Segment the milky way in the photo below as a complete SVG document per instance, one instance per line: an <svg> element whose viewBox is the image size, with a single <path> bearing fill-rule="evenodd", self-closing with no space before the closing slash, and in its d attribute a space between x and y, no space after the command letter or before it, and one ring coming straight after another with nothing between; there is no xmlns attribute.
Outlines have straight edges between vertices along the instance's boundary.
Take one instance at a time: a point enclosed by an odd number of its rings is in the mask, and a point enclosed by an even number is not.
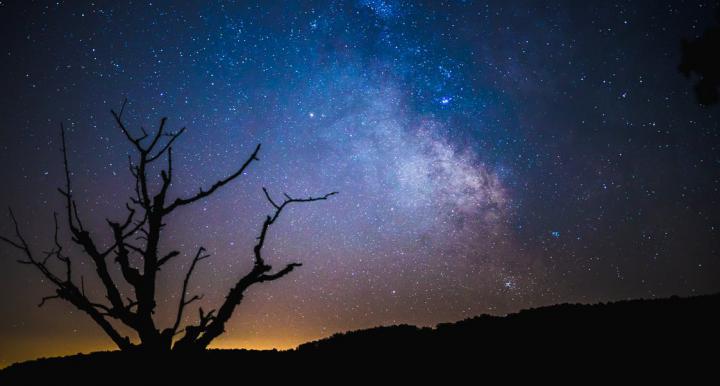
<svg viewBox="0 0 720 386"><path fill-rule="evenodd" d="M251 245L270 206L262 195L262 186L280 198L284 192L298 197L340 191L332 200L293 208L284 214L268 240L267 260L276 266L300 260L304 265L285 279L251 288L217 347L285 348L340 331L396 323L431 325L487 313L500 314L543 304L706 293L719 290L718 191L720 187L717 108L700 108L692 96L692 84L678 73L680 39L697 37L711 23L716 2L586 4L582 2L433 1L425 2L364 0L348 1L178 3L173 2L0 4L3 29L0 123L2 202L13 207L38 251L50 245L52 211L63 208L55 187L63 184L58 124L67 125L71 167L81 214L104 242L110 237L104 217L119 218L132 189L126 158L133 153L108 113L129 98L126 115L130 128L154 128L164 115L172 129L188 128L175 147L177 176L170 195L186 196L235 171L258 143L263 143L259 162L213 197L170 217L162 248L183 251L175 266L162 270L157 321L170 322L186 266L200 244L213 255L198 269L191 286L207 309L216 307L234 281L251 267ZM52 290L35 271L15 263L14 251L1 246L0 276L5 295L0 302L0 365L26 358L108 348L112 345L86 317L58 301L36 309L37 301ZM92 265L78 252L78 272L92 278ZM1 233L11 233L10 220L0 222ZM88 290L100 293L98 284L88 279Z"/></svg>

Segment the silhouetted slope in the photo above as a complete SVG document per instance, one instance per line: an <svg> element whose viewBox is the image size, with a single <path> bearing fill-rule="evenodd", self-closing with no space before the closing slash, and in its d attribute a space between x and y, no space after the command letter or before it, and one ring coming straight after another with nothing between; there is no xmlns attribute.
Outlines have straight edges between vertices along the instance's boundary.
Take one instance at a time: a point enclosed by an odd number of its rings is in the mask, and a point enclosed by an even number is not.
<svg viewBox="0 0 720 386"><path fill-rule="evenodd" d="M445 323L431 329L405 325L373 328L334 335L328 338L300 345L295 351L210 350L202 355L149 358L121 352L106 352L60 358L44 359L16 364L0 372L0 384L37 384L46 380L70 380L60 384L114 384L183 381L235 380L238 371L251 368L253 373L272 375L273 379L299 378L312 379L319 374L328 375L328 369L351 368L358 370L371 371L381 367L390 372L436 373L455 365L457 371L475 371L466 363L474 363L484 369L491 369L496 366L543 364L569 366L573 364L606 362L637 365L644 362L653 363L655 367L664 362L676 365L690 358L703 357L714 358L718 343L720 294L694 297L627 301L592 305L565 304L521 311L504 317L484 315L454 323Z"/></svg>
<svg viewBox="0 0 720 386"><path fill-rule="evenodd" d="M545 352L548 347L561 348L583 351L594 349L621 347L628 351L639 351L671 345L676 346L703 345L718 341L720 294L687 298L677 298L646 300L635 300L593 305L565 304L526 310L503 317L485 315L453 323L441 323L434 329L409 326L381 327L335 335L329 338L300 345L296 351L305 354L319 353L352 354L366 352L375 355L399 355L421 356L480 349L491 354L515 351L520 348L525 352Z"/></svg>

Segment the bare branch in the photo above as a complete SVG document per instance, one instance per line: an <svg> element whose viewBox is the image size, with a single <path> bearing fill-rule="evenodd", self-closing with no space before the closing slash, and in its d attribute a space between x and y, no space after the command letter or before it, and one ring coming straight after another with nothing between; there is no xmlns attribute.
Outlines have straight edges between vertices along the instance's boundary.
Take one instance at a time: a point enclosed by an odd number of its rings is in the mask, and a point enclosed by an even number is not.
<svg viewBox="0 0 720 386"><path fill-rule="evenodd" d="M121 115L124 109L126 100L125 100L122 107L120 115L113 110L111 110L111 114L112 114L118 126L124 134L129 141L135 146L138 151L144 152L144 148L142 147L141 142L147 135L146 133L144 137L134 138L126 127L122 121Z"/></svg>
<svg viewBox="0 0 720 386"><path fill-rule="evenodd" d="M136 300L130 299L132 298L127 298L128 304L126 305L126 309L129 310L134 307L138 305L138 301Z"/></svg>
<svg viewBox="0 0 720 386"><path fill-rule="evenodd" d="M8 238L4 236L0 235L0 240L1 240L14 247L18 249L23 250L24 248L23 246Z"/></svg>
<svg viewBox="0 0 720 386"><path fill-rule="evenodd" d="M72 204L74 216L75 216L75 221L77 222L78 228L81 230L79 231L83 231L85 230L78 213L78 208L77 204L75 200L72 200Z"/></svg>
<svg viewBox="0 0 720 386"><path fill-rule="evenodd" d="M166 123L167 119L167 117L162 117L160 123L159 128L156 133L152 141L149 146L145 149L146 154L147 153L151 152L154 147L155 147L159 140L162 136L164 131L164 127ZM151 160L146 161L149 163L150 161Z"/></svg>
<svg viewBox="0 0 720 386"><path fill-rule="evenodd" d="M199 308L199 312L200 326L202 327L206 326L209 322L213 320L215 316L214 317L215 310L210 310L206 315L204 312L202 308L202 307Z"/></svg>
<svg viewBox="0 0 720 386"><path fill-rule="evenodd" d="M137 211L133 208L129 206L131 205L126 204L126 208L128 209L129 213L125 221L120 227L123 231L124 230L131 224L133 219L136 212Z"/></svg>
<svg viewBox="0 0 720 386"><path fill-rule="evenodd" d="M78 214L77 205L73 199L71 186L67 147L64 127L61 123L62 151L66 182L65 191L59 189L66 199L66 207L69 226L75 243L81 246L92 259L95 265L96 271L101 281L107 292L107 297L110 301L115 309L122 311L124 307L120 293L107 268L107 264L105 258L115 247L111 248L101 253L97 247L89 232L84 229L80 221ZM124 321L130 321L131 317L129 314L123 314Z"/></svg>
<svg viewBox="0 0 720 386"><path fill-rule="evenodd" d="M170 134L170 138L160 151L155 155L149 158L148 157L147 163L152 162L164 154L166 151L170 149L173 142L185 132L186 128L182 127L178 132Z"/></svg>
<svg viewBox="0 0 720 386"><path fill-rule="evenodd" d="M116 248L118 247L118 242L123 242L131 236L135 234L136 232L141 231L142 225L143 227L147 220L147 213L143 219L135 223L135 225L122 235L119 239L116 236L114 243L108 248L103 252L99 254L102 256L106 256ZM121 231L127 228L131 224L127 223L121 224L114 223L110 220L106 220L112 229L114 225L118 225ZM132 220L130 217L129 219L131 222Z"/></svg>
<svg viewBox="0 0 720 386"><path fill-rule="evenodd" d="M181 198L177 198L171 205L164 209L164 213L169 213L178 207L192 203L210 195L220 188L241 175L250 164L254 161L259 161L257 155L262 145L258 144L254 151L250 156L236 172L212 185L207 191L201 190L195 195L185 199Z"/></svg>
<svg viewBox="0 0 720 386"><path fill-rule="evenodd" d="M296 267L302 266L302 263L289 263L286 267L279 271L273 274L266 274L260 275L257 281L259 282L270 281L278 279L284 276L292 271Z"/></svg>
<svg viewBox="0 0 720 386"><path fill-rule="evenodd" d="M197 252L191 263L184 280L183 283L181 295L175 322L172 328L172 333L174 336L180 324L185 306L186 306L196 300L198 300L202 297L195 295L188 301L185 300L187 292L188 283L197 263L202 260L210 256L211 255L204 254L205 250L205 247L200 247Z"/></svg>
<svg viewBox="0 0 720 386"><path fill-rule="evenodd" d="M260 266L264 265L264 262L261 253L269 227L276 221L285 207L290 204L297 203L305 203L324 200L339 193L335 191L318 197L310 197L303 199L294 199L287 194L283 194L286 198L284 202L279 205L272 200L266 188L262 187L268 201L275 207L275 213L271 216L267 216L262 226L258 241L254 248L255 262L256 265Z"/></svg>
<svg viewBox="0 0 720 386"><path fill-rule="evenodd" d="M43 275L55 285L60 286L64 282L51 272L50 272L45 264L48 258L54 254L54 251L48 252L46 257L43 261L39 261L35 258L20 229L19 224L11 208L9 208L9 215L13 223L15 232L15 237L20 241L14 241L2 236L2 240L15 247L21 250L25 256L26 260L18 260L18 263L35 266Z"/></svg>
<svg viewBox="0 0 720 386"><path fill-rule="evenodd" d="M59 295L52 295L50 296L46 296L42 298L40 304L39 302L38 307L42 307L45 303L45 302L49 300L61 298L60 297Z"/></svg>
<svg viewBox="0 0 720 386"><path fill-rule="evenodd" d="M275 209L280 209L280 206L275 203L269 194L267 189L264 186L262 189L267 199Z"/></svg>
<svg viewBox="0 0 720 386"><path fill-rule="evenodd" d="M58 231L59 233L58 221L58 217L56 212L53 213L54 225L54 242L56 247L55 254L58 260L62 261L66 266L66 282L72 282L72 264L70 258L62 255L63 248L59 240Z"/></svg>
<svg viewBox="0 0 720 386"><path fill-rule="evenodd" d="M92 306L104 312L105 315L109 316L113 316L114 314L112 309L103 304L97 303L91 303Z"/></svg>
<svg viewBox="0 0 720 386"><path fill-rule="evenodd" d="M65 179L65 190L57 189L65 196L66 202L66 207L69 225L69 226L73 233L76 233L77 231L73 221L73 205L72 192L71 185L70 172L68 160L66 139L64 126L61 122L60 126L61 130L61 142L62 146L61 148L63 156L63 160ZM77 209L74 212L77 213Z"/></svg>
<svg viewBox="0 0 720 386"><path fill-rule="evenodd" d="M195 340L194 344L202 348L207 347L211 341L224 332L225 323L229 320L237 306L242 300L246 289L256 283L275 280L284 276L302 264L298 263L291 263L281 270L272 274L268 273L273 267L265 263L262 257L262 250L269 228L278 218L284 208L293 203L304 203L325 200L339 192L332 192L323 196L300 199L294 199L285 193L286 200L279 205L273 201L266 189L263 189L268 200L275 208L275 212L272 216L268 215L263 223L258 241L253 249L255 258L253 269L239 280L229 292L220 308L216 317L204 328L197 326L186 330L186 334L177 344L186 345L188 341Z"/></svg>
<svg viewBox="0 0 720 386"><path fill-rule="evenodd" d="M111 338L121 349L129 349L132 345L127 337L122 337L95 307L85 296L84 291L84 279L82 283L82 290L79 289L72 283L69 270L67 280L63 281L49 270L44 261L38 261L33 255L21 232L18 222L12 210L10 210L10 216L14 225L16 236L20 242L12 242L9 244L20 247L27 259L18 261L24 264L33 265L42 275L56 286L56 295L43 297L39 305L42 306L46 301L58 298L66 300L82 311L86 312ZM49 255L55 255L63 261L69 262L69 258L61 255L58 249L50 252Z"/></svg>
<svg viewBox="0 0 720 386"><path fill-rule="evenodd" d="M121 118L123 113L128 100L126 99L128 98L124 98L119 114L120 119Z"/></svg>
<svg viewBox="0 0 720 386"><path fill-rule="evenodd" d="M172 251L158 261L158 268L160 267L174 257L175 257L179 255L179 251Z"/></svg>

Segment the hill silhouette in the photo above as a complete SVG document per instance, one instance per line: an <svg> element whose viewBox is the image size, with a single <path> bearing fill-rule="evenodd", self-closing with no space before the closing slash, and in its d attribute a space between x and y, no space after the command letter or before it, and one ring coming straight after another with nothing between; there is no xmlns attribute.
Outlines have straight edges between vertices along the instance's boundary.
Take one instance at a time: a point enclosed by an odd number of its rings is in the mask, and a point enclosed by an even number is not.
<svg viewBox="0 0 720 386"><path fill-rule="evenodd" d="M165 384L172 382L240 380L237 373L252 369L252 373L262 377L313 380L316 376L340 369L370 371L381 368L394 373L440 373L449 368L469 372L501 365L505 368L510 361L514 366L589 363L610 361L618 365L631 363L637 371L641 363L668 363L676 366L682 362L700 358L712 358L718 347L720 294L693 297L623 301L590 305L564 304L525 310L505 316L484 315L452 323L442 323L433 328L404 325L381 327L336 334L327 338L303 344L293 350L282 351L226 350L211 350L199 355L172 355L165 357L149 358L118 351L37 360L14 364L0 372L0 384L30 384L66 380L65 384L122 384L161 381Z"/></svg>

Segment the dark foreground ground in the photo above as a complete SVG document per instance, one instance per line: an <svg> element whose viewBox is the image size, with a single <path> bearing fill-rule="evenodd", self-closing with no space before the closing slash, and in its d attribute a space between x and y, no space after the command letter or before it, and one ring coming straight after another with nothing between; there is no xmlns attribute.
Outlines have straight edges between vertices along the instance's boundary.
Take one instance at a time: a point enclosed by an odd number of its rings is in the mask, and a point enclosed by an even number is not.
<svg viewBox="0 0 720 386"><path fill-rule="evenodd" d="M338 334L326 339L307 343L289 351L210 350L201 355L191 356L145 357L117 352L104 352L23 362L0 371L0 385L24 384L52 384L59 385L90 384L104 385L123 384L236 384L293 380L312 381L341 374L344 383L359 378L424 376L465 379L469 376L478 379L490 373L500 373L512 380L525 372L566 373L572 369L584 369L586 376L604 376L610 369L657 375L669 370L682 370L687 382L692 375L717 370L720 357L720 294L688 298L626 301L592 305L559 305L528 310L502 317L482 316L454 323L441 324L433 328L419 328L407 325L383 327Z"/></svg>

